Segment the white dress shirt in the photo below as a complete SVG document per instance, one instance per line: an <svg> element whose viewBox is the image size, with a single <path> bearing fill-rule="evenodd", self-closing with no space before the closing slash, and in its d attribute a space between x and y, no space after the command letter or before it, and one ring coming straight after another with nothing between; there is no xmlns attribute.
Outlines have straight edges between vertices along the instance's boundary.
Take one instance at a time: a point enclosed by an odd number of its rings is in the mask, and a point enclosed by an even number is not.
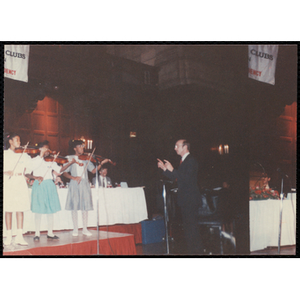
<svg viewBox="0 0 300 300"><path fill-rule="evenodd" d="M181 161L183 162L185 159L190 153L191 152L188 152L182 156Z"/></svg>

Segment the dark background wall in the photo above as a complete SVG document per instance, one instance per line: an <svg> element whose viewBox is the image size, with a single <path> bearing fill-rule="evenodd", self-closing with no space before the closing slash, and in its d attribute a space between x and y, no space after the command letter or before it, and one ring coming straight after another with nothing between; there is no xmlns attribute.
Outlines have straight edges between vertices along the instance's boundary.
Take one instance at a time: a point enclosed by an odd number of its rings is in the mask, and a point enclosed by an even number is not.
<svg viewBox="0 0 300 300"><path fill-rule="evenodd" d="M263 166L272 179L272 184L278 188L280 179L276 170L280 168L290 176L290 186L296 186L297 58L298 50L296 45L279 45L275 86L260 82L248 78L248 45L173 45L30 45L29 82L26 83L5 79L4 104L4 130L20 132L22 143L29 141L33 144L45 139L49 140L53 149L60 151L62 155L68 154L68 140L83 137L92 140L97 154L110 158L118 163L108 171L115 181L127 181L130 186L146 186L145 190L150 214L156 211L157 183L162 176L156 165L156 157L165 158L178 166L179 159L173 149L177 139L186 138L191 141L193 153L200 163L199 182L200 189L219 186L223 180L229 180L235 192L236 217L238 221L237 247L242 254L248 251L248 202L249 172L257 167L257 162ZM220 145L229 145L229 154L220 155L217 150ZM138 135L134 138L128 137L131 130Z"/></svg>

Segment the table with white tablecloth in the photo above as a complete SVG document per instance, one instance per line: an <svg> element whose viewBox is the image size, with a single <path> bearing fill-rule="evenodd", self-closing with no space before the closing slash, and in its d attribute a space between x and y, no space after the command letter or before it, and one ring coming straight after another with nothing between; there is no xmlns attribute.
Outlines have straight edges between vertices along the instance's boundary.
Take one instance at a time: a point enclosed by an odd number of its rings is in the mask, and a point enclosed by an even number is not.
<svg viewBox="0 0 300 300"><path fill-rule="evenodd" d="M118 188L100 188L98 189L92 188L93 210L88 212L88 227L95 227L97 224L97 202L99 205L99 225L128 224L138 223L148 218L146 202L144 190L142 187L126 188L116 187ZM65 210L65 206L68 190L67 188L57 188L61 206L61 211L54 214L54 230L60 230L73 229L71 211ZM35 214L30 211L26 211L24 214L24 219L23 232L35 231ZM47 216L43 214L41 224L41 231L47 230ZM16 223L15 214L13 214L12 234L16 234ZM78 224L79 228L82 228L82 222L81 211L78 211ZM3 222L3 236L6 236L6 229L5 222ZM31 189L28 189L29 195L31 195Z"/></svg>
<svg viewBox="0 0 300 300"><path fill-rule="evenodd" d="M253 200L249 201L250 229L250 251L254 251L264 249L267 247L278 247L279 228L281 204L281 200L267 199L269 200ZM296 241L296 193L291 193L283 200L282 213L281 246L290 245L295 245Z"/></svg>

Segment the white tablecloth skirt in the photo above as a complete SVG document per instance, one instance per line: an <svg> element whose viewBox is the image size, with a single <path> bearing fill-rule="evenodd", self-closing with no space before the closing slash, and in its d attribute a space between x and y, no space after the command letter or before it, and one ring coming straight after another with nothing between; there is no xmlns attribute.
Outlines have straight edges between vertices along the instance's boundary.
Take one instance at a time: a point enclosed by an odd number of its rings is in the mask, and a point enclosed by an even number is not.
<svg viewBox="0 0 300 300"><path fill-rule="evenodd" d="M267 247L278 247L279 227L281 204L281 200L253 200L249 201L250 225L250 251L254 251L264 249ZM283 200L282 220L281 239L280 246L289 245L295 245L296 239L296 194L288 194L288 198Z"/></svg>
<svg viewBox="0 0 300 300"><path fill-rule="evenodd" d="M146 202L144 190L140 187L132 188L119 188L106 188L92 189L92 197L94 210L88 212L88 227L97 226L97 201L99 205L99 225L128 224L135 224L148 218ZM62 210L54 214L54 230L58 230L73 229L73 224L72 222L71 211L64 210L67 196L68 189L57 189ZM35 214L30 211L26 211L24 214L24 219L23 232L35 231ZM41 226L40 230L42 231L47 230L47 215L42 215ZM13 213L12 230L14 236L16 233L16 217ZM78 222L79 228L82 228L82 218L81 211L78 211ZM6 229L4 215L3 213L3 236L6 237ZM30 196L31 196L31 189L27 189Z"/></svg>

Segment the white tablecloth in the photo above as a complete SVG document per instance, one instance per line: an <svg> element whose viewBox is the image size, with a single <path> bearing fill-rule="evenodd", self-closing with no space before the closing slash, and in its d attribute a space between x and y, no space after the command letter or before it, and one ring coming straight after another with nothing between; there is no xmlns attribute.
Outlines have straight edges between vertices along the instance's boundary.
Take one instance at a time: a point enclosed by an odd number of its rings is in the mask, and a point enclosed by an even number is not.
<svg viewBox="0 0 300 300"><path fill-rule="evenodd" d="M278 247L279 226L280 216L281 200L253 200L249 202L250 226L250 251L254 251L264 249L269 246L274 247ZM296 241L296 194L288 194L286 199L283 200L282 220L281 239L280 246L289 245L294 245Z"/></svg>
<svg viewBox="0 0 300 300"><path fill-rule="evenodd" d="M94 210L88 212L88 227L97 226L97 215L96 211L97 207L97 195L99 195L99 225L128 224L132 224L137 223L148 218L146 202L144 190L140 187L132 188L106 188L92 189L92 195ZM58 189L57 188L62 210L54 214L54 230L73 229L71 211L65 211L65 206L68 189ZM24 219L23 232L35 231L35 226L34 213L28 211L24 213ZM40 230L42 231L47 230L47 219L46 215L42 215L41 226ZM12 223L12 232L14 236L16 233L16 218L14 212ZM78 211L78 222L79 228L82 228L82 218L81 211ZM6 228L3 214L3 236L6 236ZM29 194L31 195L31 189L28 189Z"/></svg>

